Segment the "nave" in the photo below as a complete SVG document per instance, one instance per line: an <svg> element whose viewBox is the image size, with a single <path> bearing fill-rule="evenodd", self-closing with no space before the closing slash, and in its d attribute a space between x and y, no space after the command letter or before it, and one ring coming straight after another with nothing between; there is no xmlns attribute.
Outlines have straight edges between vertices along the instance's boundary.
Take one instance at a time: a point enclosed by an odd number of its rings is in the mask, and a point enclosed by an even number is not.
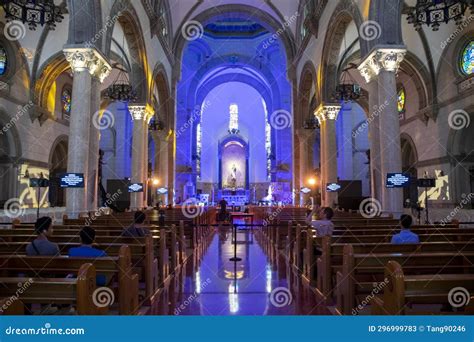
<svg viewBox="0 0 474 342"><path fill-rule="evenodd" d="M400 220L389 217L366 218L355 212L335 212L333 236L320 236L317 228L307 224L308 209L299 207L275 207L249 206L247 214L230 210L224 222L217 207L179 207L158 211L115 213L85 216L75 219L64 217L62 223L50 227L49 240L58 245L60 256L24 256L25 247L37 240L33 234L34 224L16 221L0 230L0 249L2 314L19 315L212 315L411 315L432 314L466 315L474 313L471 298L474 291L474 231L455 222L449 224L413 225L411 231L419 236L419 244L393 244L392 237L400 232ZM149 234L141 236L127 236L123 234L137 221L137 213L147 216L141 227L149 229ZM71 251L82 246L107 253L96 257L74 256ZM94 230L92 245L85 246L84 230ZM196 214L190 219L189 210Z"/></svg>

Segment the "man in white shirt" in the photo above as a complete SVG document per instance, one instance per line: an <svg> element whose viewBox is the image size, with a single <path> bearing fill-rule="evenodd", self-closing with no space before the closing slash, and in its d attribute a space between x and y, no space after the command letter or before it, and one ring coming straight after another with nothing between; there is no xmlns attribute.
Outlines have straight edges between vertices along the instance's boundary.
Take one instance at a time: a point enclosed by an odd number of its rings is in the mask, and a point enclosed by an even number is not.
<svg viewBox="0 0 474 342"><path fill-rule="evenodd" d="M333 231L334 229L334 225L331 220L334 215L334 210L328 207L324 207L320 208L314 207L310 214L308 216L306 220L307 224L312 226L316 231L318 237L328 236L332 236ZM316 216L316 220L313 220L313 216Z"/></svg>

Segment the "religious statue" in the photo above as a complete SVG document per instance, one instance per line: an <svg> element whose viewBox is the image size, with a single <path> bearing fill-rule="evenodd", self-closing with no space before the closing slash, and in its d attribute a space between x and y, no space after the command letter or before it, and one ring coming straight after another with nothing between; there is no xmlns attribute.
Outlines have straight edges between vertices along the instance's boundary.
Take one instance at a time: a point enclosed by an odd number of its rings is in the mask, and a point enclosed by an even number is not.
<svg viewBox="0 0 474 342"><path fill-rule="evenodd" d="M231 177L231 184L234 188L236 186L237 182L237 169L235 164L233 164L231 168L230 179Z"/></svg>

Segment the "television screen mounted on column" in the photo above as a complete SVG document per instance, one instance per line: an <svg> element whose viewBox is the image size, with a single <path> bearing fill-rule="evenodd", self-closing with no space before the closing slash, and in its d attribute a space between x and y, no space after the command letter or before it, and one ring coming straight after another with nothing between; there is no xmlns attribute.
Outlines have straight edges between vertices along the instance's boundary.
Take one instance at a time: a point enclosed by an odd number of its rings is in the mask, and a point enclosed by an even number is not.
<svg viewBox="0 0 474 342"><path fill-rule="evenodd" d="M84 188L84 174L82 173L66 173L61 175L60 176L60 186L63 188Z"/></svg>
<svg viewBox="0 0 474 342"><path fill-rule="evenodd" d="M401 173L388 173L387 175L386 184L386 188L403 188L409 186L410 182L410 176L409 174Z"/></svg>

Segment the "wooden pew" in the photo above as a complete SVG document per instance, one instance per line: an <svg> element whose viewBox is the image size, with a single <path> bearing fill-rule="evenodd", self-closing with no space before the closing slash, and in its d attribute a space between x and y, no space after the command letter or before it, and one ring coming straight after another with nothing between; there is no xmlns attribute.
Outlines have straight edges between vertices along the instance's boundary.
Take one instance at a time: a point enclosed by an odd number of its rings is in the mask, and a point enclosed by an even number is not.
<svg viewBox="0 0 474 342"><path fill-rule="evenodd" d="M437 304L450 305L449 300L449 295L450 291L458 287L466 289L470 294L470 302L474 301L474 274L431 274L406 276L403 271L402 266L397 262L393 261L389 261L385 268L385 275L388 285L383 288L383 297L375 297L372 301L371 313L375 315L403 315L416 312L411 309L413 305L420 304ZM473 313L472 306L467 306L459 311L460 314Z"/></svg>
<svg viewBox="0 0 474 342"><path fill-rule="evenodd" d="M354 249L352 245L345 245L344 250L343 263L340 269L337 273L337 281L335 289L337 301L336 310L338 314L350 314L356 305L358 298L365 297L372 289L371 284L382 281L384 278L385 265L392 260L404 265L404 270L406 274L414 275L419 274L433 274L438 273L443 274L474 273L474 252L464 252L461 254L457 252L439 252L425 253L411 252L405 253L355 254Z"/></svg>
<svg viewBox="0 0 474 342"><path fill-rule="evenodd" d="M123 315L135 314L138 310L138 274L132 274L131 256L129 246L123 245L120 249L118 257L89 258L72 258L65 256L50 257L36 256L31 257L19 255L5 256L0 256L0 277L16 277L20 274L24 274L24 276L39 277L45 275L49 278L53 274L59 277L65 277L69 274L77 274L82 265L88 263L92 264L95 267L96 273L107 276L107 287L113 287L116 281L118 285L118 293L119 313Z"/></svg>
<svg viewBox="0 0 474 342"><path fill-rule="evenodd" d="M0 298L7 298L13 297L25 304L64 304L75 305L78 315L95 315L98 311L93 301L93 294L96 288L95 282L96 278L96 271L92 264L88 263L82 265L79 270L75 279L65 278L38 278L16 277L1 277L0 280ZM18 284L28 284L24 291L19 292Z"/></svg>
<svg viewBox="0 0 474 342"><path fill-rule="evenodd" d="M426 242L419 244L415 244L393 245L389 243L364 243L352 244L354 252L358 254L379 253L395 253L399 252L403 253L416 252L457 252L461 251L474 252L474 243L464 242L453 242L449 243L443 242ZM334 281L337 272L343 264L343 253L344 243L339 243L331 244L331 238L325 237L321 239L322 254L317 260L317 269L316 286L323 296L331 296L334 288Z"/></svg>
<svg viewBox="0 0 474 342"><path fill-rule="evenodd" d="M130 249L134 271L139 274L139 278L145 283L145 294L148 299L152 298L157 290L159 282L158 265L158 261L154 257L152 236L140 238L123 238L134 243L126 243ZM20 242L0 242L0 255L24 255L28 241L22 241ZM103 244L96 244L93 246L105 251L110 256L117 256L123 243L105 243ZM65 242L57 242L62 255L67 255L70 248L80 246L80 242Z"/></svg>

